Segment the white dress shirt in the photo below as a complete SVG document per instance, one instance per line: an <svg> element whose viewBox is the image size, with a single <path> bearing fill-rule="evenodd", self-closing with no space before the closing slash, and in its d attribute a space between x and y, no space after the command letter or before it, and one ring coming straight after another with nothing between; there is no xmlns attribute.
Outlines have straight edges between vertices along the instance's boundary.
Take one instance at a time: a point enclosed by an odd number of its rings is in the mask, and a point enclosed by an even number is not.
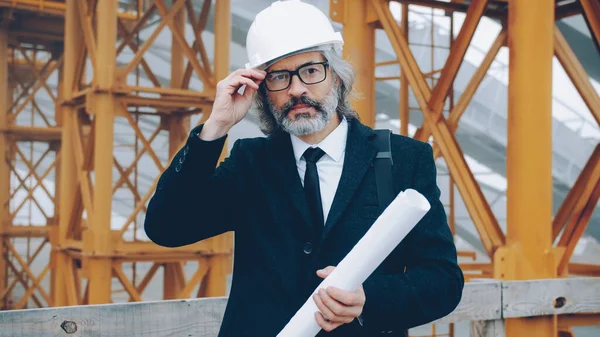
<svg viewBox="0 0 600 337"><path fill-rule="evenodd" d="M348 129L348 123L344 117L338 126L325 139L318 144L310 145L298 138L297 136L291 135L291 140L298 171L302 184L304 184L304 177L306 169L306 161L302 156L308 147L320 147L325 153L317 163L317 169L318 173L324 218L324 223L326 223L328 214L334 198L342 172L345 155L345 151Z"/></svg>

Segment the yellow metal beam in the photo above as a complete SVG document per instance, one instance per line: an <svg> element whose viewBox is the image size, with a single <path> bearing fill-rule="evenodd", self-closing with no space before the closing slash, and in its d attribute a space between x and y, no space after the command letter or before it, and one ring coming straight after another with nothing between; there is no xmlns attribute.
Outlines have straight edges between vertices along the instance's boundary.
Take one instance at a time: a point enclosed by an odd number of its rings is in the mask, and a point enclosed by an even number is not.
<svg viewBox="0 0 600 337"><path fill-rule="evenodd" d="M174 17L170 26L172 30L171 57L171 71L170 88L179 88L182 84L184 69L184 51L181 43L177 42L177 38L185 32L186 16L186 8L182 8ZM182 283L178 276L182 267L181 262L169 263L164 264L163 273L163 299L177 299L185 286L185 279ZM189 130L189 117L184 117L175 115L167 117L169 128L169 157L174 156L180 148L180 144L187 138L187 130ZM147 150L152 154L152 149Z"/></svg>
<svg viewBox="0 0 600 337"><path fill-rule="evenodd" d="M187 0L178 0L168 11L163 2L163 0L156 0L155 5L160 9L159 12L162 16L161 21L155 29L154 31L139 48L130 62L123 70L119 72L119 77L124 80L128 74L139 64L144 54L152 45L164 27L171 23L171 21L176 14L182 9L186 1ZM187 47L187 44L180 34L178 37L177 43L185 44ZM199 73L203 72L198 67L196 63L195 70ZM192 57L189 62L191 62L196 59ZM159 2L161 6L159 8Z"/></svg>
<svg viewBox="0 0 600 337"><path fill-rule="evenodd" d="M206 24L211 2L206 0L197 19L190 0L178 0L175 6L165 7L165 1L158 1L136 23L122 20L117 21L117 1L70 1L63 3L65 17L42 14L43 20L33 21L53 5L47 1L10 1L12 8L18 8L21 21L13 24L8 43L17 50L18 61L26 66L1 72L1 76L14 78L13 84L20 86L22 94L14 101L3 99L2 105L8 107L10 118L0 132L1 140L50 142L50 147L42 157L61 149L63 158L57 153L60 162L53 164L42 174L35 172L41 159L32 160L24 149L16 152L26 163L30 171L25 178L17 177L28 196L25 201L37 202L33 193L36 188L45 189L38 180L46 179L56 164L57 188L54 216L45 227L10 227L0 238L2 242L14 237L49 237L52 246L50 264L45 273L51 272L51 304L66 305L109 302L111 277L119 278L134 300L142 299L132 290L135 282L125 279L120 262L150 261L172 265L172 281L178 284L172 292L174 297L190 293L201 277L207 279L203 284L204 294L225 295L226 276L231 272L232 236L228 233L214 242L208 240L179 249L164 249L151 243L141 244L123 241L121 235L145 208L145 204L153 191L137 191L136 175L140 157L147 153L156 163L161 172L164 168L151 144L160 131L165 129L163 122L150 137L145 137L135 119L137 114L164 116L174 121L171 131L173 155L187 137L190 114L211 109L216 79L225 77L229 71L230 9L228 3L219 1L217 35L225 38L217 42L215 54L219 75L211 71L201 35ZM152 45L153 40L138 47L132 40L157 9L166 16L161 24L171 28L173 35L172 84L167 88L162 88L156 79L153 87L128 86L122 79L123 72L114 75L116 54L128 45L136 54L132 70L141 65L152 79L152 72L144 61L144 52ZM114 161L112 142L115 114L126 117L143 149L135 150L135 161L126 168ZM136 204L122 231L110 229L110 210L113 190L124 184L131 190ZM39 47L47 45L30 34L53 33L52 41L61 40L64 31L64 62L60 51L52 50L52 58L39 65ZM55 101L56 128L51 118L42 115L35 101L37 92L43 88ZM11 124L19 114L31 107L49 126L44 128ZM20 280L26 288L26 296L18 299L20 307L31 297L39 307L43 305L23 276L13 267L20 277L13 277L10 289L1 293L3 298ZM194 279L186 284L181 262L209 258L212 263L203 263ZM184 7L193 9L187 14L194 19L196 40L191 48L183 39L185 14ZM186 90L193 71L205 74L205 90L199 92ZM48 86L47 78L59 74L58 94ZM93 83L88 83L84 65L92 59ZM122 173L115 187L112 183L112 163ZM89 279L84 297L81 296L81 275ZM189 75L184 71L183 54L191 58ZM118 29L124 40L119 48L114 48ZM8 175L15 167L4 160ZM40 45L35 48L26 47L31 40ZM141 284L135 288L140 296L145 285ZM14 161L12 151L1 151ZM103 22L103 30L96 29L96 22ZM32 187L24 181L32 179L37 182ZM212 268L210 276L206 275L209 264ZM39 23L35 28L25 22ZM81 219L85 209L88 219ZM199 52L202 63L195 57ZM0 7L8 2L0 0ZM46 8L34 6L49 4ZM6 211L8 221L13 220ZM30 77L25 82L23 74ZM80 271L80 261L85 269ZM39 13L27 13L28 9Z"/></svg>
<svg viewBox="0 0 600 337"><path fill-rule="evenodd" d="M596 0L578 0L583 10L584 17L591 33L594 41L599 53L600 53L600 3Z"/></svg>
<svg viewBox="0 0 600 337"><path fill-rule="evenodd" d="M568 267L568 270L570 275L574 275L594 277L600 277L600 265L598 264L590 264L574 263L570 263Z"/></svg>
<svg viewBox="0 0 600 337"><path fill-rule="evenodd" d="M441 115L446 99L468 48L477 28L487 4L487 0L476 0L472 1L466 14L466 18L456 39L452 45L450 52L438 81L431 94L431 98L428 103L429 108L437 115Z"/></svg>
<svg viewBox="0 0 600 337"><path fill-rule="evenodd" d="M401 135L408 136L408 125L410 124L409 103L409 85L408 78L406 74L404 74L405 70L400 68L401 73L400 84L399 116L401 121L400 132ZM401 15L402 15L401 22L402 33L407 42L409 41L409 11L408 4L403 3Z"/></svg>
<svg viewBox="0 0 600 337"><path fill-rule="evenodd" d="M181 282L178 276L179 272L178 269L181 268L181 262L173 262L169 263L165 263L163 270L163 297L165 300L170 299L176 299L184 288L185 286L185 281Z"/></svg>
<svg viewBox="0 0 600 337"><path fill-rule="evenodd" d="M111 303L111 288L112 260L101 255L110 253L114 242L110 234L112 202L112 167L116 97L111 91L115 81L117 24L117 2L112 0L98 2L96 16L97 22L101 22L103 28L97 31L97 50L93 86L99 90L93 93L94 119L95 130L94 135L94 174L93 199L93 212L90 217L90 226L84 238L84 251L88 256L87 261L89 269L89 304ZM100 255L103 257L96 257L92 255Z"/></svg>
<svg viewBox="0 0 600 337"><path fill-rule="evenodd" d="M558 315L558 329L567 329L571 327L578 326L600 326L600 313L594 313L590 314L576 314Z"/></svg>
<svg viewBox="0 0 600 337"><path fill-rule="evenodd" d="M23 271L27 278L33 281L33 284L27 287L27 291L32 288L37 289L42 296L49 305L52 305L52 300L44 288L40 286L39 281L44 277L36 277L29 266L29 265L17 251L14 247L14 245L7 241L5 243L7 248L7 252L11 254L16 259ZM17 306L18 309L23 308L24 301L20 301ZM46 273L48 269L45 268L41 275ZM24 299L25 297L21 298Z"/></svg>
<svg viewBox="0 0 600 337"><path fill-rule="evenodd" d="M24 225L22 226L5 226L3 235L6 237L39 237L43 238L49 236L49 226L42 226Z"/></svg>
<svg viewBox="0 0 600 337"><path fill-rule="evenodd" d="M7 260L6 263L10 271L14 277L11 283L3 289L0 289L0 298L4 302L3 307L7 309L14 309L15 303L10 304L6 302L9 302L6 296L10 294L15 285L19 282L25 290L29 287L27 280L23 275L24 271L18 270L10 260ZM31 297L35 304L40 308L44 306L38 296L34 293Z"/></svg>
<svg viewBox="0 0 600 337"><path fill-rule="evenodd" d="M160 264L156 262L154 262L146 274L143 278L141 282L137 285L136 289L139 294L143 293L143 292L154 276L156 272L160 266Z"/></svg>
<svg viewBox="0 0 600 337"><path fill-rule="evenodd" d="M193 114L201 112L209 114L211 110L212 104L196 99L180 99L168 97L164 98L156 98L133 96L127 96L120 99L121 102L126 104L129 108L144 107L155 109L155 111L146 113L136 112L136 114L159 115L173 115L179 108L184 110L178 114Z"/></svg>
<svg viewBox="0 0 600 337"><path fill-rule="evenodd" d="M182 289L179 295L179 298L189 298L191 295L193 289L205 278L208 271L208 264L205 259L198 259L198 268L190 280L189 280L184 289Z"/></svg>
<svg viewBox="0 0 600 337"><path fill-rule="evenodd" d="M496 254L494 262L496 271L496 277L508 280L524 280L556 277L556 262L552 247L552 229L550 225L552 216L552 69L554 29L554 0L542 0L538 1L509 1L508 44L510 49L508 126L507 169L508 186L507 193L507 247ZM557 316L539 316L530 318L511 318L506 320L506 335L511 337L528 336L557 336Z"/></svg>
<svg viewBox="0 0 600 337"><path fill-rule="evenodd" d="M202 62L202 66L210 78L214 78L214 75L205 45L201 33L205 28L211 4L211 0L204 0L202 7L197 21L194 12L193 3L190 1L186 2L186 6L189 22L193 28L195 40L193 46L194 49L200 53L200 59ZM192 71L191 63L188 61L182 81L181 88L188 88Z"/></svg>
<svg viewBox="0 0 600 337"><path fill-rule="evenodd" d="M600 144L595 147L595 148L579 175L554 217L552 226L553 230L552 239L554 241L566 225L572 214L578 200L582 198L583 191L594 186L590 186L591 182L598 177L598 172L594 173L600 166ZM591 191L588 191L587 196L583 198L585 201L590 195Z"/></svg>
<svg viewBox="0 0 600 337"><path fill-rule="evenodd" d="M212 249L216 251L227 251L230 253L216 255L212 256L207 259L208 265L208 271L204 279L202 289L204 292L203 296L225 296L227 292L227 285L226 281L229 274L231 274L233 265L232 259L233 239L233 234L229 232L210 239L209 240ZM231 41L231 5L230 0L220 0L215 2L215 41ZM214 79L211 83L216 83L229 75L230 57L230 50L229 43L222 43L215 46L214 58L215 62L214 69ZM225 146L219 162L226 156L227 147Z"/></svg>
<svg viewBox="0 0 600 337"><path fill-rule="evenodd" d="M558 21L563 19L569 17L583 13L579 2L578 1L574 1L566 4L560 5L557 4L556 9L556 15L555 20Z"/></svg>
<svg viewBox="0 0 600 337"><path fill-rule="evenodd" d="M43 0L0 0L0 7L4 7L17 9L48 14L60 16L66 16L66 13L68 5L65 1ZM117 15L121 18L127 20L135 20L138 15L134 12L118 12Z"/></svg>
<svg viewBox="0 0 600 337"><path fill-rule="evenodd" d="M228 42L217 43L215 54L217 72L205 85L206 89L199 93L187 90L186 73L183 68L183 55L199 52L200 47L195 43L193 48L180 43L185 17L182 6L190 7L187 0L179 0L168 12L162 1L157 2L154 7L163 14L163 26L169 25L174 38L172 46L172 76L169 88L129 86L122 81L124 72L116 69L115 60L118 49L114 47L118 28L122 36L135 36L142 25L137 25L131 30L118 22L112 19L106 21L106 4L99 1L96 11L89 11L95 6L75 2L71 4L73 11L68 24L87 22L87 26L70 36L71 41L76 38L77 42L65 47L65 58L74 59L73 67L64 66L62 87L67 93L60 95L64 111L62 120L63 146L70 148L67 163L61 163L61 167L74 166L70 179L72 186L66 188L66 195L61 195L61 203L70 196L74 199L69 204L70 210L60 217L60 235L62 243L55 246L56 256L63 255L61 280L70 287L62 286L62 297L65 305L80 301L88 303L105 303L110 300L110 277L117 277L127 290L132 300L140 300L145 286L126 279L120 264L124 262L153 261L156 270L159 263L166 264L165 298L175 298L191 291L193 286L189 284L204 276L203 294L211 296L225 295L227 274L231 273L232 237L231 233L187 247L166 250L151 243L144 244L124 241L123 234L135 223L136 215L145 209L145 205L154 187L143 193L136 190L136 169L139 165L139 158L145 154L152 158L161 172L164 168L151 144L161 130L169 129L172 142L170 151L173 156L187 137L189 126L187 115L211 107L215 90L211 83L228 75L229 68L229 55ZM126 167L115 162L112 152L113 122L115 116L126 118L143 148L135 147L135 160ZM110 201L115 190L125 184L130 189L136 203L121 230L110 230ZM227 1L218 1L215 32L220 41L230 41L230 9ZM148 138L143 134L135 119L135 113L162 115L166 119ZM210 260L202 268L211 272L199 272L197 277L186 284L181 262L200 258ZM84 297L80 300L79 287L79 272L74 267L73 260L82 260L84 269L81 274L89 280ZM133 48L136 54L130 66L132 70L142 63L144 52L153 44L152 37L141 46ZM94 75L90 86L86 83L81 64L94 57L93 67ZM104 22L106 30L94 32L90 28L90 22ZM121 174L116 184L111 184L112 178L109 173L114 165ZM207 11L202 10L197 27L205 25ZM138 112L136 107L154 108L156 112ZM88 222L81 219L84 206ZM155 273L150 273L142 282L148 282ZM144 93L158 94L151 98L145 97ZM89 179L93 171L95 180ZM89 49L95 50L90 57ZM64 179L67 173L60 172ZM61 186L69 185L63 181Z"/></svg>
<svg viewBox="0 0 600 337"><path fill-rule="evenodd" d="M12 114L11 115L11 119L15 120L18 115L32 102L34 101L36 93L43 86L44 86L49 77L53 74L58 67L62 66L63 60L62 54L56 61L51 59L47 62L50 64L48 70L44 73L42 77L36 81L32 88L30 92L24 92L26 98L13 110L11 105ZM14 105L19 102L19 98L12 104Z"/></svg>
<svg viewBox="0 0 600 337"><path fill-rule="evenodd" d="M495 250L504 244L504 235L480 187L468 166L458 143L454 137L447 121L443 116L435 117L427 104L431 97L431 92L423 77L406 41L389 10L388 2L384 0L372 0L372 4L378 17L388 36L400 63L406 75L429 127L449 167L452 177L462 196L466 206L480 235L483 244L489 256L492 256Z"/></svg>
<svg viewBox="0 0 600 337"><path fill-rule="evenodd" d="M471 271L476 271L484 273L489 273L490 275L493 271L493 265L490 263L462 263L461 262L460 267L463 271L468 271L473 272Z"/></svg>
<svg viewBox="0 0 600 337"><path fill-rule="evenodd" d="M551 277L556 276L550 271L546 270L548 266L541 263L546 250L550 249L552 239L550 223L552 212L552 183L551 166L552 148L551 138L552 66L554 22L553 0L546 0L535 2L510 2L508 44L510 49L509 90L509 110L508 123L509 141L507 149L508 201L508 221L507 244L523 244L523 257L531 269L518 271L523 275L518 279L528 278Z"/></svg>
<svg viewBox="0 0 600 337"><path fill-rule="evenodd" d="M415 5L427 7L435 9L440 9L449 12L460 12L465 13L468 11L469 5L463 1L449 1L427 0L398 0L398 2L408 5ZM506 17L506 11L504 10L487 6L484 11L484 15L491 18L502 19Z"/></svg>
<svg viewBox="0 0 600 337"><path fill-rule="evenodd" d="M64 20L62 17L35 13L23 13L21 12L15 15L15 20L11 21L10 26L10 35L14 46L24 46L25 43L31 43L43 45L49 47L64 40Z"/></svg>
<svg viewBox="0 0 600 337"><path fill-rule="evenodd" d="M93 68L97 67L96 66L97 52L97 43L96 38L94 34L94 30L92 26L92 19L94 15L94 12L89 10L87 1L78 1L77 4L79 16L80 21L81 25L80 29L82 30L85 44L87 49L88 56Z"/></svg>
<svg viewBox="0 0 600 337"><path fill-rule="evenodd" d="M10 135L14 141L28 141L47 142L51 142L60 141L62 132L61 128L49 126L50 127L35 127L23 126L11 125L5 132L5 134Z"/></svg>
<svg viewBox="0 0 600 337"><path fill-rule="evenodd" d="M141 295L135 287L129 280L123 271L122 264L120 263L116 263L118 264L113 265L113 270L121 283L130 296L130 300L138 301L142 301Z"/></svg>
<svg viewBox="0 0 600 337"><path fill-rule="evenodd" d="M496 38L488 52L475 72L473 76L465 88L456 105L451 110L448 120L450 126L453 133L457 130L459 121L470 103L481 83L485 77L491 65L495 59L502 46L506 43L507 33L505 29L503 29ZM437 159L441 154L437 144L434 149L434 154Z"/></svg>
<svg viewBox="0 0 600 337"><path fill-rule="evenodd" d="M507 34L506 30L503 29L496 38L480 65L466 87L458 102L451 112L448 120L454 132L457 129L459 120L474 96L479 86L483 80L501 48L506 42Z"/></svg>
<svg viewBox="0 0 600 337"><path fill-rule="evenodd" d="M0 7L10 8L22 10L35 12L39 12L52 15L64 15L66 8L66 4L58 1L32 0L0 0Z"/></svg>
<svg viewBox="0 0 600 337"><path fill-rule="evenodd" d="M168 116L169 134L169 157L174 156L180 148L181 143L186 140L188 131L190 126L190 119L178 116ZM177 39L175 33L172 33L171 56L171 70L170 89L179 89L183 86L184 68L184 54L183 49L180 43L176 43ZM182 34L185 30L186 20L186 13L188 9L183 8L175 15L172 28L177 30L178 34ZM180 90L182 91L189 92L186 90Z"/></svg>
<svg viewBox="0 0 600 337"><path fill-rule="evenodd" d="M122 51L132 40L135 36L135 33L140 31L140 29L146 25L149 18L154 15L157 6L153 3L146 11L137 21L131 30L127 32L127 35L123 37L120 44L117 48L116 52L118 56ZM140 4L139 0L137 4ZM121 22L121 20L118 21ZM123 27L126 28L128 27Z"/></svg>
<svg viewBox="0 0 600 337"><path fill-rule="evenodd" d="M600 126L600 96L591 83L588 75L559 29L555 26L554 31L554 52L556 56L579 93L599 126Z"/></svg>
<svg viewBox="0 0 600 337"><path fill-rule="evenodd" d="M130 39L131 34L120 19L118 22L118 31L121 38L126 41L127 45L135 54L138 50L138 45ZM158 79L146 61L143 56L140 61L141 65L149 79L155 87L162 87ZM120 53L117 49L117 55ZM173 54L170 55L173 56Z"/></svg>
<svg viewBox="0 0 600 337"><path fill-rule="evenodd" d="M0 248L0 252L4 252L5 248L4 244L6 239L3 235L10 222L10 193L11 181L10 176L11 172L10 167L7 161L10 160L8 157L10 143L6 133L1 132L8 129L8 112L6 108L8 105L9 88L8 83L8 65L9 61L8 38L8 28L0 25ZM6 277L7 265L4 256L0 256L0 291L6 288ZM0 308L4 303L0 301Z"/></svg>
<svg viewBox="0 0 600 337"><path fill-rule="evenodd" d="M558 274L561 275L566 271L576 245L586 229L592 214L595 209L600 197L600 165L596 165L590 179L581 192L578 199L573 208L573 212L558 243L558 247L564 247L565 251L558 266ZM594 160L598 163L599 151L596 151Z"/></svg>
<svg viewBox="0 0 600 337"><path fill-rule="evenodd" d="M78 169L76 165L75 149L73 141L75 129L78 128L76 111L73 106L64 104L61 108L62 120L63 124L62 129L61 156L59 173L60 177L58 209L58 228L52 228L51 243L53 247L59 247L65 244L72 224L79 213L75 212L78 186L76 177ZM65 37L64 58L65 62L63 66L60 96L63 102L71 100L73 93L78 89L74 86L79 58L78 49L83 40L77 8L76 0L67 0L65 19ZM57 306L68 305L69 302L66 275L71 258L61 250L53 249L51 255L53 270L51 285L54 302Z"/></svg>
<svg viewBox="0 0 600 337"><path fill-rule="evenodd" d="M33 187L28 187L21 183L15 187L17 188L12 189L10 197L11 199L15 197L20 189L23 188L29 190L33 190L37 188L41 184L39 180ZM38 169L44 159L48 157L48 154L52 151L49 146L48 149L42 153L42 154L38 159L37 157L37 162L33 165L33 169L36 170ZM56 161L47 167L46 171L42 174L40 178L44 179L49 173L55 165ZM27 181L33 174L33 172L29 172L22 180ZM53 222L48 221L48 224L55 223Z"/></svg>
<svg viewBox="0 0 600 337"><path fill-rule="evenodd" d="M26 84L22 82L29 81L34 77L29 75L31 75L29 70L25 74L19 70L26 67L21 67L21 64L26 66L27 62L21 58L15 58L10 65L9 70L9 74L13 81L17 83L21 89L20 93L13 101L9 106L9 110L11 110L13 115L19 113L19 109L15 110L14 109L23 98L30 99L31 95L30 90L36 86L38 82L32 81ZM43 62L43 64L40 69L41 74L47 74L51 72L49 70L52 63L54 63L52 59L47 59L49 60Z"/></svg>
<svg viewBox="0 0 600 337"><path fill-rule="evenodd" d="M448 93L449 93L465 54L469 46L487 3L487 0L476 0L471 3L467 12L465 20L457 37L451 48L450 53L443 68L439 79L432 92L427 104L432 113L437 123L437 118L442 115ZM416 132L414 138L423 141L427 141L431 134L426 123Z"/></svg>
<svg viewBox="0 0 600 337"><path fill-rule="evenodd" d="M351 1L330 1L330 16L335 19L337 13L337 21L344 23L343 33L345 42L343 52L346 59L353 64L356 70L356 76L355 91L360 94L360 99L356 100L352 102L353 107L358 113L362 122L366 125L374 127L375 123L375 71L374 67L375 61L375 29L372 23L369 23L367 17L370 7L369 0L355 0Z"/></svg>
<svg viewBox="0 0 600 337"><path fill-rule="evenodd" d="M125 241L121 240L116 243L115 252L132 255L137 254L141 255L156 254L160 254L179 253L183 252L191 254L200 254L203 252L209 251L210 246L206 240L200 241L196 243L188 245L182 247L170 248L159 246L149 241Z"/></svg>
<svg viewBox="0 0 600 337"><path fill-rule="evenodd" d="M29 299L33 294L36 289L41 289L40 282L46 275L50 269L48 264L46 265L41 273L37 276L31 279L32 283L28 288L23 296L15 306L15 309L22 309L26 306ZM52 305L52 303L50 302L47 304ZM47 297L50 299L50 296Z"/></svg>

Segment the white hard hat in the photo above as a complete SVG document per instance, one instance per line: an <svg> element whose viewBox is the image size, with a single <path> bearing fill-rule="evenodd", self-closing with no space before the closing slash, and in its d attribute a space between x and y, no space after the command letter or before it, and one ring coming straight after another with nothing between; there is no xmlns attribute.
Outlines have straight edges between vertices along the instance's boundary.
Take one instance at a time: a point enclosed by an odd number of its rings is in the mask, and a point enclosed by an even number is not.
<svg viewBox="0 0 600 337"><path fill-rule="evenodd" d="M286 55L311 48L332 44L340 52L343 44L343 39L341 34L335 31L328 17L320 10L314 6L298 0L282 0L275 2L257 14L248 32L246 42L246 49L249 61L245 68L254 68L266 65Z"/></svg>

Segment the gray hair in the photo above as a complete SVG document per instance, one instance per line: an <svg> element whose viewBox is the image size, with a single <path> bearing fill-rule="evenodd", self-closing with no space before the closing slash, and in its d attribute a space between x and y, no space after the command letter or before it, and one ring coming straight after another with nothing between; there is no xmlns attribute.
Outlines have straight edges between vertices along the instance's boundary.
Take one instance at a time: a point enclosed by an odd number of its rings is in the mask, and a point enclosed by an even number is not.
<svg viewBox="0 0 600 337"><path fill-rule="evenodd" d="M337 90L338 102L336 112L340 118L344 117L348 120L355 119L359 119L358 114L352 108L350 100L356 96L353 90L356 75L353 66L343 58L340 52L336 50L331 46L326 46L326 48L321 47L300 51L303 52L314 50L320 51L328 63L332 73L334 81L339 79ZM275 118L269 108L268 98L265 85L261 84L253 99L256 113L260 121L260 130L268 136L271 136L284 131Z"/></svg>

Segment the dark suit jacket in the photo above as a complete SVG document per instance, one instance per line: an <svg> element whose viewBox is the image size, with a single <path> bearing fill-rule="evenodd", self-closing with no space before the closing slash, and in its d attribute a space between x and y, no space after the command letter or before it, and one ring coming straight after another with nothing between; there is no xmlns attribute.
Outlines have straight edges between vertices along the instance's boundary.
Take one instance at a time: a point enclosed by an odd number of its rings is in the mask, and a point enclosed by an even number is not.
<svg viewBox="0 0 600 337"><path fill-rule="evenodd" d="M336 266L367 231L380 213L372 163L377 152L372 143L375 133L355 119L350 119L342 177L322 235L316 237L309 222L309 211L296 166L289 135L283 134L267 138L245 139L236 141L228 158L215 169L226 137L208 142L197 138L202 126L195 128L184 146L161 177L147 211L145 230L150 239L159 245L171 247L186 245L229 231L235 231L235 248L232 286L219 337L259 336L274 337L280 331L321 281L315 270L331 265ZM456 251L436 183L436 174L431 145L394 134L391 141L394 161L393 175L396 193L411 187L423 194L433 207L407 237L363 284L366 300L363 312L363 326L356 320L329 333L322 331L318 336L403 336L403 330L432 321L451 312L461 299L464 280L457 263Z"/></svg>

